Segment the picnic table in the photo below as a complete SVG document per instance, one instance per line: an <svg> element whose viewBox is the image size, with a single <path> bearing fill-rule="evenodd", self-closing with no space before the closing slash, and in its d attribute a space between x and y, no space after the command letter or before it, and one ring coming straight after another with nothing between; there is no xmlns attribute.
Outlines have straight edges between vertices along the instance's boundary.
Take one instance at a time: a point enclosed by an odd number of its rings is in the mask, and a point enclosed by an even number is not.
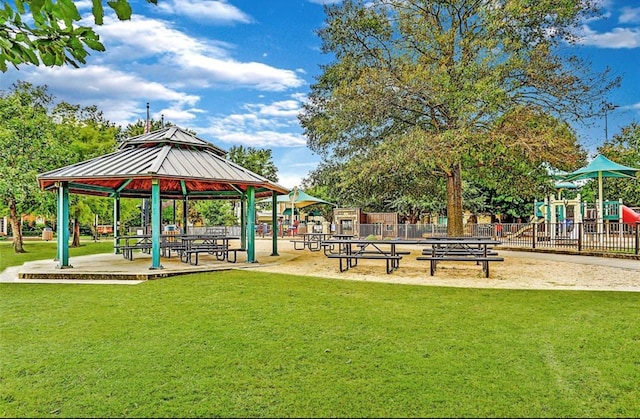
<svg viewBox="0 0 640 419"><path fill-rule="evenodd" d="M181 261L197 265L199 260L199 253L206 253L215 255L218 260L225 260L232 263L236 262L238 251L243 251L244 249L230 247L230 241L240 239L237 237L213 234L188 235L184 234L160 235L160 250L162 256L170 258L172 251L179 255ZM135 249L145 253L150 253L152 249L152 236L148 234L140 235L120 236L118 247L126 259L133 260Z"/></svg>
<svg viewBox="0 0 640 419"><path fill-rule="evenodd" d="M146 253L150 252L152 248L152 244L151 235L142 234L144 235L138 235L122 236L118 237L118 243L115 247L121 251L124 258L129 260L133 260L133 254L134 250L139 250ZM121 244L120 242L124 242Z"/></svg>
<svg viewBox="0 0 640 419"><path fill-rule="evenodd" d="M397 250L398 245L416 244L417 240L372 240L352 238L344 239L331 238L321 243L325 250L325 255L329 258L339 259L340 273L357 266L358 260L363 259L386 260L386 274L391 273L398 268L403 255L411 253Z"/></svg>
<svg viewBox="0 0 640 419"><path fill-rule="evenodd" d="M180 261L196 265L199 263L199 255L203 253L216 256L216 259L221 261L225 260L228 262L235 263L237 259L237 252L244 249L230 247L230 241L239 239L238 237L223 235L185 235L179 236L184 248L180 253ZM230 255L234 255L232 259Z"/></svg>
<svg viewBox="0 0 640 419"><path fill-rule="evenodd" d="M497 256L497 252L493 250L493 246L501 244L501 242L490 238L468 237L436 237L420 240L418 244L430 245L430 248L423 249L422 256L418 256L416 260L425 260L430 262L430 273L432 277L435 274L438 263L445 261L474 262L482 267L485 277L489 278L489 263L494 262L505 261L502 257Z"/></svg>
<svg viewBox="0 0 640 419"><path fill-rule="evenodd" d="M324 233L319 233L311 232L309 233L304 233L300 235L303 238L299 239L290 240L294 245L294 250L303 250L306 248L312 251L318 251L321 249L321 245L322 241L330 238L332 234Z"/></svg>

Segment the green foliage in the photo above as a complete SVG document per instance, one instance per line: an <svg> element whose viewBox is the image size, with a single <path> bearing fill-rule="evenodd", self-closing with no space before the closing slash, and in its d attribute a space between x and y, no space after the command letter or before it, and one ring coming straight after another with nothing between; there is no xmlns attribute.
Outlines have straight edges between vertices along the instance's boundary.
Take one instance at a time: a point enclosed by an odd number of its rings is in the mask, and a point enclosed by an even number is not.
<svg viewBox="0 0 640 419"><path fill-rule="evenodd" d="M35 87L28 83L18 82L6 93L0 97L0 172L4 174L0 179L0 203L4 207L2 211L10 214L13 207L17 215L35 213L53 220L56 213L56 194L41 191L38 186L37 175L47 171L100 155L114 150L116 145L115 139L116 129L113 124L104 119L102 114L95 106L85 107L63 103L54 103L54 99L48 94L46 86ZM70 195L70 215L73 220L81 224L93 225L96 214L103 220L112 219L109 209L111 205L107 199L86 196ZM80 238L75 236L74 241L75 245Z"/></svg>
<svg viewBox="0 0 640 419"><path fill-rule="evenodd" d="M105 51L104 45L100 41L99 35L91 27L76 25L82 19L73 0L46 1L40 0L15 0L15 7L11 7L10 3L4 3L4 8L0 9L0 71L5 72L10 64L16 68L25 64L53 66L71 65L75 67L85 63L90 50L97 51ZM129 20L132 13L131 6L127 0L117 0L106 2L120 20ZM103 25L104 9L102 0L93 0L92 12L95 25ZM156 4L158 0L145 0L149 3Z"/></svg>
<svg viewBox="0 0 640 419"><path fill-rule="evenodd" d="M48 109L53 100L44 87L35 87L27 83L18 82L12 86L11 90L0 97L0 174L0 204L5 207L14 205L19 214L28 213L42 206L43 201L38 187L37 174L60 166L66 159L64 144L59 141L56 135L56 127L48 114Z"/></svg>
<svg viewBox="0 0 640 419"><path fill-rule="evenodd" d="M254 147L232 146L228 153L228 159L233 162L249 170L274 182L278 182L277 169L272 159L272 150L268 149L259 149Z"/></svg>
<svg viewBox="0 0 640 419"><path fill-rule="evenodd" d="M237 225L238 221L237 217L234 215L233 208L230 202L219 200L210 200L206 201L195 201L194 204L196 211L201 215L203 220L206 225L215 226L230 226Z"/></svg>
<svg viewBox="0 0 640 419"><path fill-rule="evenodd" d="M56 105L52 112L52 119L56 121L57 137L66 143L67 151L66 165L86 160L115 151L117 144L115 138L117 130L113 123L107 121L96 106L83 107L62 102ZM74 223L81 225L94 225L96 215L102 220L112 222L112 199L73 194L70 198L70 217ZM73 236L73 246L78 246L80 242L80 230L75 228Z"/></svg>
<svg viewBox="0 0 640 419"><path fill-rule="evenodd" d="M144 134L147 126L147 122L143 120L137 120L135 123L129 124L125 127L118 130L116 137L119 142L121 142L129 138ZM148 132L152 132L166 127L175 126L175 124L161 120L160 121L151 119L149 121L149 128ZM194 135L196 134L192 132Z"/></svg>
<svg viewBox="0 0 640 419"><path fill-rule="evenodd" d="M593 75L586 63L558 49L584 17L596 12L591 1L571 0L560 2L517 0L497 4L456 0L444 2L409 0L347 0L328 7L325 25L319 32L325 52L335 54L336 60L323 68L300 117L310 148L325 160L313 178L328 177L321 184L335 186L332 192L344 202L357 202L353 197L362 196L361 207L383 207L390 201L387 190L420 202L443 193L444 184L431 180L438 175L445 182L449 234L462 234L462 175L471 176L475 184L488 186L501 194L514 195L516 185L521 185L529 195L541 187L539 169L544 162L570 165L583 157L573 133L562 119L593 115L591 103L620 82L617 78L610 79L607 72Z"/></svg>

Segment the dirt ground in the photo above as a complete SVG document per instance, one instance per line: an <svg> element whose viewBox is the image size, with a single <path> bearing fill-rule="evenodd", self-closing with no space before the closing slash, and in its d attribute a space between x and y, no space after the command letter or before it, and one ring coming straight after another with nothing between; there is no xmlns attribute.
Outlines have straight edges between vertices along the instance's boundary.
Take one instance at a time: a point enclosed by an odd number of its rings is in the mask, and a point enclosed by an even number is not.
<svg viewBox="0 0 640 419"><path fill-rule="evenodd" d="M339 263L337 259L328 259L322 251L295 250L287 238L278 240L278 258L269 257L273 245L270 239L257 239L256 254L260 265L254 268L260 271L349 280L421 285L463 287L515 289L540 289L633 291L640 292L640 261L582 256L573 256L514 251L498 250L500 256L504 257L504 262L493 262L490 266L490 277L486 279L480 266L467 262L441 262L434 277L429 275L429 262L415 260L422 250L417 246L398 246L398 250L409 250L412 254L403 256L398 269L390 274L386 273L384 260L360 260L357 266L345 272L339 272Z"/></svg>

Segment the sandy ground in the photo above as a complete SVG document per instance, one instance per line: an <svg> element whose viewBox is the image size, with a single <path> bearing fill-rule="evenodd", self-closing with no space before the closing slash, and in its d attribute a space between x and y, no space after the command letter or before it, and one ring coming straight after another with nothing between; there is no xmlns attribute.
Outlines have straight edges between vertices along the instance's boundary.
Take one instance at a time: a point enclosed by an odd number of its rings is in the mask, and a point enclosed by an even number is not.
<svg viewBox="0 0 640 419"><path fill-rule="evenodd" d="M339 272L339 260L326 258L322 251L295 250L287 238L278 240L278 263L268 263L269 257L263 256L260 265L253 268L261 271L340 279L390 283L438 286L514 289L540 289L633 291L640 292L640 261L636 260L564 255L514 251L498 250L500 256L504 257L504 262L493 262L490 266L490 277L486 279L480 266L467 262L443 262L439 264L435 275L430 277L429 262L416 260L422 249L416 246L398 246L398 250L409 250L412 254L403 256L398 269L390 274L386 273L384 260L360 260L357 266L345 272ZM272 247L271 241L266 239L257 240L256 251L257 255L268 255Z"/></svg>

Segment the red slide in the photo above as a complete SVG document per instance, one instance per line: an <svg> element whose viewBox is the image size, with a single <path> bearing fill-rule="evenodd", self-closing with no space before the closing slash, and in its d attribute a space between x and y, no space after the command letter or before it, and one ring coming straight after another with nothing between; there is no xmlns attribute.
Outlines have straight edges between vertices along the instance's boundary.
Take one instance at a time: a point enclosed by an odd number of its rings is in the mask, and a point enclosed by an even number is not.
<svg viewBox="0 0 640 419"><path fill-rule="evenodd" d="M628 207L624 205L621 205L622 211L622 219L623 223L631 223L640 222L640 213L635 212L635 211Z"/></svg>

